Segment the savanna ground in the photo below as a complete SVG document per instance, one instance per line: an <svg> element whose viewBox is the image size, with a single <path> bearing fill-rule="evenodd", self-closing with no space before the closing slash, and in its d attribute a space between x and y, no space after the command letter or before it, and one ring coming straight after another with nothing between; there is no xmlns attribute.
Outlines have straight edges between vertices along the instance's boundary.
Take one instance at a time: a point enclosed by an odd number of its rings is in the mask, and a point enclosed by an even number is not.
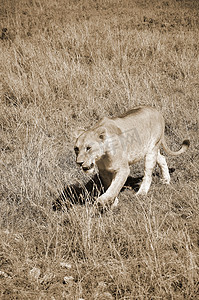
<svg viewBox="0 0 199 300"><path fill-rule="evenodd" d="M0 175L0 299L126 299L198 299L199 295L199 199L199 144L198 140L199 100L199 1L183 0L148 1L140 0L67 0L20 0L0 0L0 14L1 18L0 59L1 80L0 87L0 148L1 152ZM166 137L170 148L177 150L184 138L190 139L191 145L187 153L177 158L167 157L168 166L173 169L170 187L162 185L156 168L148 197L135 197L135 191L126 189L120 193L118 209L93 217L90 197L85 190L86 205L74 204L71 208L54 211L52 207L55 200L66 186L77 183L83 186L89 179L76 167L73 149L74 131L78 128L87 128L102 117L116 115L140 104L154 106L162 112L166 120ZM143 163L133 166L131 177L136 178L143 175Z"/></svg>

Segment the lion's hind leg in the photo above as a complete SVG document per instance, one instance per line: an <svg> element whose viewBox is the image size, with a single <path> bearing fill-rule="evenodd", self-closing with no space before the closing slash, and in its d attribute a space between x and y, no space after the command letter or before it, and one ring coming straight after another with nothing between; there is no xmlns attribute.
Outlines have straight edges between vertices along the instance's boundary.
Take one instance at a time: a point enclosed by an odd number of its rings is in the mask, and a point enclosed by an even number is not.
<svg viewBox="0 0 199 300"><path fill-rule="evenodd" d="M157 162L161 170L162 177L163 177L162 179L163 183L168 184L170 183L170 176L169 171L166 160L164 156L160 154L160 152L158 149Z"/></svg>
<svg viewBox="0 0 199 300"><path fill-rule="evenodd" d="M155 166L157 162L157 158L158 150L157 148L154 148L151 152L147 153L145 157L145 164L144 177L140 187L136 195L146 195L150 187L152 179L152 173Z"/></svg>

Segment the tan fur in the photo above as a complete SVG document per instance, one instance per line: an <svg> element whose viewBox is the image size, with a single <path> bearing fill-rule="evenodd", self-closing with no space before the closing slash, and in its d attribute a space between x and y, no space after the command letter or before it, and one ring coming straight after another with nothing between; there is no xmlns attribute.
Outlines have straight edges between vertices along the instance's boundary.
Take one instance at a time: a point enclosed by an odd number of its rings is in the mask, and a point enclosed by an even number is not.
<svg viewBox="0 0 199 300"><path fill-rule="evenodd" d="M136 195L146 195L150 187L152 178L152 172L157 162L160 167L164 183L170 184L170 177L168 167L164 156L160 154L159 146L162 146L166 152L171 155L178 155L186 151L189 146L189 141L184 141L181 149L176 152L171 151L166 144L164 134L165 123L162 114L155 109L150 107L137 107L119 117L111 118L104 118L100 121L92 128L80 134L76 141L75 147L76 157L76 161L83 169L87 173L93 173L96 165L105 188L105 192L98 199L98 203L103 206L117 205L118 199L116 198L124 184L130 172L129 166L144 158L145 163L144 178Z"/></svg>

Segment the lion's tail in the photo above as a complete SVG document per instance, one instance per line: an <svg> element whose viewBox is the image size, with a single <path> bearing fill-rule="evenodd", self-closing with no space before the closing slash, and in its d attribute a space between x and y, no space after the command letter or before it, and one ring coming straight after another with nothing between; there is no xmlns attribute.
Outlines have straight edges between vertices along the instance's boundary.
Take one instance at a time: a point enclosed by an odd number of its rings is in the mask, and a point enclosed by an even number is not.
<svg viewBox="0 0 199 300"><path fill-rule="evenodd" d="M183 153L188 149L190 145L190 141L189 140L185 140L183 141L181 149L177 151L174 151L170 150L166 143L165 138L166 137L163 137L162 142L162 144L161 142L163 148L166 153L172 156L177 156Z"/></svg>

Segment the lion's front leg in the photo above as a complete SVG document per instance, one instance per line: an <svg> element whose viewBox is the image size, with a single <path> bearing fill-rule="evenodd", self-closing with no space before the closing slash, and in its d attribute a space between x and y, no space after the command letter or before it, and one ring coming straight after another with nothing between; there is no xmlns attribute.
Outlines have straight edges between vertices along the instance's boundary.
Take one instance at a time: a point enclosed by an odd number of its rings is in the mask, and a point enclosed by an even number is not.
<svg viewBox="0 0 199 300"><path fill-rule="evenodd" d="M121 168L118 172L114 173L109 173L109 177L107 177L107 172L105 176L101 174L100 175L105 186L106 191L105 192L105 193L100 196L97 200L97 202L98 206L103 208L108 206L109 207L113 206L113 207L117 205L118 201L117 197L124 184L125 183L130 172L129 167L125 167L127 168Z"/></svg>

